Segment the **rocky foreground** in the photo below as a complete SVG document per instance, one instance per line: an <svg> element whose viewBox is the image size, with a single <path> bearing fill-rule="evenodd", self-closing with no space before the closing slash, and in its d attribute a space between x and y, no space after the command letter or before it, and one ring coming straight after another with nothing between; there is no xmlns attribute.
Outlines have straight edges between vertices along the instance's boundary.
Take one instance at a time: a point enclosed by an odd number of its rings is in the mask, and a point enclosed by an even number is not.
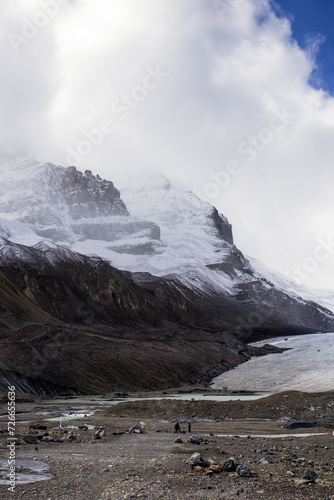
<svg viewBox="0 0 334 500"><path fill-rule="evenodd" d="M8 493L8 484L0 484L0 498L61 500L70 499L121 499L142 498L153 499L262 499L278 500L301 499L334 499L333 459L334 453L334 393L311 394L296 392L286 392L257 400L228 402L206 401L186 400L159 400L127 402L109 407L92 402L83 405L70 398L62 403L48 403L34 397L18 398L16 432L17 440L16 449L17 471L31 474L31 468L42 461L46 469L36 474L38 478L44 475L45 480L16 485L15 495ZM8 459L6 417L1 417L0 460L2 470ZM68 428L64 422L46 420L75 410L85 412L79 421L71 423L76 427ZM182 433L175 434L174 428L178 419ZM6 414L7 404L3 402L1 414ZM302 436L306 433L315 435Z"/></svg>

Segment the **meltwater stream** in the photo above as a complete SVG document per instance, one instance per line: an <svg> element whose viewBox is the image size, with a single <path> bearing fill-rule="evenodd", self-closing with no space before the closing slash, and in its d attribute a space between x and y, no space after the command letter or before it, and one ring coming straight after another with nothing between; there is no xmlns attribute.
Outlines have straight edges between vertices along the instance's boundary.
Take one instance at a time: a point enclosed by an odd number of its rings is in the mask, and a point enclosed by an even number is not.
<svg viewBox="0 0 334 500"><path fill-rule="evenodd" d="M252 401L269 395L272 393L266 393L262 392L245 394L241 392L240 393L230 394L214 394L190 393L168 394L164 396L148 397L139 397L109 398L103 395L90 395L70 396L63 398L47 400L43 400L43 404L69 404L73 403L78 404L95 404L98 406L106 406L115 405L124 402L128 402L148 400L163 400L167 399L180 400L203 400L226 401L234 401L238 400L243 401Z"/></svg>

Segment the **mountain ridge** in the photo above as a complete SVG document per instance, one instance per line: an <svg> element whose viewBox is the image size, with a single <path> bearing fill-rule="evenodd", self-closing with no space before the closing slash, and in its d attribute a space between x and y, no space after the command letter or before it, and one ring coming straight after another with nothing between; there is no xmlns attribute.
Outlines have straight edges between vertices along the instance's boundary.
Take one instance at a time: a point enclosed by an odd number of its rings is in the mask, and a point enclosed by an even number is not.
<svg viewBox="0 0 334 500"><path fill-rule="evenodd" d="M0 187L0 332L4 347L0 361L1 380L22 380L22 386L38 391L100 392L104 390L157 387L162 388L196 382L219 366L222 371L250 358L250 350L246 343L255 338L301 333L334 331L334 313L310 300L306 300L295 290L287 290L280 278L262 272L234 245L231 224L216 209L193 194L172 186L166 178L160 176L148 184L142 182L118 190L113 183L91 173L26 159L13 159L0 161L0 174L4 181ZM143 363L148 367L144 376L137 373ZM12 359L19 360L16 368Z"/></svg>

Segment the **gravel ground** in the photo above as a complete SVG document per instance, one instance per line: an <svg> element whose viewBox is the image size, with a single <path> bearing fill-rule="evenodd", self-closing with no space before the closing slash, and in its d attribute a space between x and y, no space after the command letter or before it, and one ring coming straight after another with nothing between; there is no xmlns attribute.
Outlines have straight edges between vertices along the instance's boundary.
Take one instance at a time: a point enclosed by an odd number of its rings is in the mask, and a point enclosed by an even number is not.
<svg viewBox="0 0 334 500"><path fill-rule="evenodd" d="M28 430L32 422L47 425L49 438L63 440L63 442L39 442L35 444L21 444L16 446L16 459L40 461L49 465L53 479L15 486L15 496L8 492L8 485L0 485L0 498L65 500L84 499L121 499L142 498L153 499L254 499L286 500L305 499L309 500L334 499L334 438L332 430L326 428L287 430L282 428L283 421L240 418L205 421L196 417L196 407L192 406L192 431L204 439L199 445L189 443L190 433L174 434L174 419L145 415L146 433L120 434L140 421L133 416L134 411L127 415L125 410L98 412L93 416L82 419L88 424L105 427L105 435L100 439L93 439L94 430L58 429L58 423L44 421L41 415L36 420L36 411L43 411L42 402L37 409L33 403L20 403L17 418L17 435L20 441L24 435L42 436L46 430ZM194 452L199 452L205 460L210 459L220 465L225 460L233 456L237 464L247 465L251 472L251 477L241 477L235 472L220 472L207 475L206 471L200 472L192 469L186 462ZM317 436L303 437L235 437L239 435L295 433L316 432ZM316 483L302 484L302 479L308 469L317 473ZM52 407L45 405L44 410L65 410L66 404ZM8 460L8 448L0 449L0 459ZM0 441L6 448L8 435L4 432L0 434ZM263 457L269 457L273 463L266 464L258 463ZM189 426L180 419L182 430L187 431ZM175 438L181 438L183 442L175 443ZM232 437L216 436L229 433ZM69 439L71 431L76 436ZM137 403L138 416L141 408Z"/></svg>

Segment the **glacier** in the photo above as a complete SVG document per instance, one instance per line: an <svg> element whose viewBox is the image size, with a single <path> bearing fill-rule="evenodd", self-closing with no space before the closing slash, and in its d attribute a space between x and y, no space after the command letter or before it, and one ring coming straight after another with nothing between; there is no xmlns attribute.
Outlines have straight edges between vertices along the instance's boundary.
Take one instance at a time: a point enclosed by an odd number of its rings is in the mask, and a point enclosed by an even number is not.
<svg viewBox="0 0 334 500"><path fill-rule="evenodd" d="M334 332L325 334L317 334L270 339L268 342L272 345L289 349L281 354L272 354L259 358L254 358L232 370L221 375L214 380L211 387L215 389L221 389L227 386L229 390L239 391L244 390L270 392L280 392L288 390L297 390L309 392L320 392L333 390L334 382ZM263 341L252 344L258 347L263 346Z"/></svg>

